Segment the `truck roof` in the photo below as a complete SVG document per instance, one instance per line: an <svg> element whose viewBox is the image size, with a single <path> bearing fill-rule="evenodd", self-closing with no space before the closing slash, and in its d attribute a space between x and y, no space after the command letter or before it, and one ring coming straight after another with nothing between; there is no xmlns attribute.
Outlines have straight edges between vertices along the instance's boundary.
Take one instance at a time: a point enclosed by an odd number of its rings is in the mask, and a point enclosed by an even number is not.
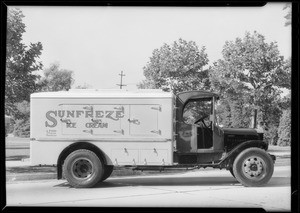
<svg viewBox="0 0 300 213"><path fill-rule="evenodd" d="M90 89L72 89L68 91L48 92L43 92L35 93L31 94L31 98L85 98L172 98L174 93L170 92L165 92L161 90L153 89L149 89L127 90L110 90Z"/></svg>
<svg viewBox="0 0 300 213"><path fill-rule="evenodd" d="M218 99L219 97L219 95L215 93L207 91L199 90L197 91L189 91L181 92L177 94L178 100L182 102L183 103L187 102L189 100L193 100L201 98L201 99L206 98L210 98L214 97Z"/></svg>

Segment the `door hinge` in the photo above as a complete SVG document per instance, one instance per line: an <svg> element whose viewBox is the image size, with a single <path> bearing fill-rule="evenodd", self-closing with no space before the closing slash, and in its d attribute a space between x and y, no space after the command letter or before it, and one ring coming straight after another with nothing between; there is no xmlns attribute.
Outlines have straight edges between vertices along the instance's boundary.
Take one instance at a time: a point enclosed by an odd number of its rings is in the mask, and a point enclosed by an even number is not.
<svg viewBox="0 0 300 213"><path fill-rule="evenodd" d="M161 130L152 130L151 133L153 133L161 135Z"/></svg>
<svg viewBox="0 0 300 213"><path fill-rule="evenodd" d="M151 109L155 110L162 111L162 110L161 106L157 107L151 107Z"/></svg>
<svg viewBox="0 0 300 213"><path fill-rule="evenodd" d="M83 109L91 111L93 111L93 106L87 106L83 107Z"/></svg>
<svg viewBox="0 0 300 213"><path fill-rule="evenodd" d="M124 107L122 106L118 107L114 107L114 109L121 111L124 111Z"/></svg>

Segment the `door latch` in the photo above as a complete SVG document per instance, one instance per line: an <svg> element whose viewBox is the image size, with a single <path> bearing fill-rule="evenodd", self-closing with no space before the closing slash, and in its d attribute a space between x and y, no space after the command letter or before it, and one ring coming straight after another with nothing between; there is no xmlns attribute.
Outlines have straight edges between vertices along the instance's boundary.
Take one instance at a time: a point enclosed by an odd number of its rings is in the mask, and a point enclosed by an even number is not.
<svg viewBox="0 0 300 213"><path fill-rule="evenodd" d="M131 119L133 120L129 119L128 118L128 122L138 125L140 125L140 121L137 119Z"/></svg>
<svg viewBox="0 0 300 213"><path fill-rule="evenodd" d="M118 133L124 135L124 130L122 129L120 130L115 130L112 132Z"/></svg>
<svg viewBox="0 0 300 213"><path fill-rule="evenodd" d="M83 130L83 132L93 134L93 130L91 129L89 130Z"/></svg>

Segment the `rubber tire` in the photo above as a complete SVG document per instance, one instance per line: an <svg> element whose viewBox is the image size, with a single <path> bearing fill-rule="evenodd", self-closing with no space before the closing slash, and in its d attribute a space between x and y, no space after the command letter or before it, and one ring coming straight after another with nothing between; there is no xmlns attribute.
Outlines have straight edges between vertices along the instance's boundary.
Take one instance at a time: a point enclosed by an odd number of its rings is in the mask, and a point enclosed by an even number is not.
<svg viewBox="0 0 300 213"><path fill-rule="evenodd" d="M233 172L236 179L243 185L247 187L256 187L264 185L270 180L273 174L274 168L274 164L272 159L266 151L262 149L254 147L243 150L239 155L238 155L234 161L233 166ZM242 171L243 162L250 156L256 156L261 158L264 162L266 166L263 170L265 172L265 176L261 179L260 180L250 179L245 176Z"/></svg>
<svg viewBox="0 0 300 213"><path fill-rule="evenodd" d="M76 188L88 188L92 187L96 184L102 179L104 174L103 163L94 152L93 152L89 150L81 149L73 152L68 155L64 162L63 167L63 176L66 178L70 185ZM93 171L90 177L88 178L76 178L73 172L71 167L73 162L81 158L85 158L89 160L91 162Z"/></svg>
<svg viewBox="0 0 300 213"><path fill-rule="evenodd" d="M112 174L114 166L112 165L105 165L104 170L104 174L101 180L99 181L104 181L105 180Z"/></svg>

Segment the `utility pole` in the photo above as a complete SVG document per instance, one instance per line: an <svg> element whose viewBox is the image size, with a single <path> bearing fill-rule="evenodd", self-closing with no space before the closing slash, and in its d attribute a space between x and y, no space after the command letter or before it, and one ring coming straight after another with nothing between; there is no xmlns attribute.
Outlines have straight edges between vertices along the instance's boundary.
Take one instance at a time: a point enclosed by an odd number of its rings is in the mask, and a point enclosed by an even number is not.
<svg viewBox="0 0 300 213"><path fill-rule="evenodd" d="M123 84L122 85L122 80L123 76L125 76L125 74L123 74L123 71L121 71L121 74L118 74L122 77L121 78L120 84L116 84L121 87L119 88L122 89L122 86L128 86Z"/></svg>

